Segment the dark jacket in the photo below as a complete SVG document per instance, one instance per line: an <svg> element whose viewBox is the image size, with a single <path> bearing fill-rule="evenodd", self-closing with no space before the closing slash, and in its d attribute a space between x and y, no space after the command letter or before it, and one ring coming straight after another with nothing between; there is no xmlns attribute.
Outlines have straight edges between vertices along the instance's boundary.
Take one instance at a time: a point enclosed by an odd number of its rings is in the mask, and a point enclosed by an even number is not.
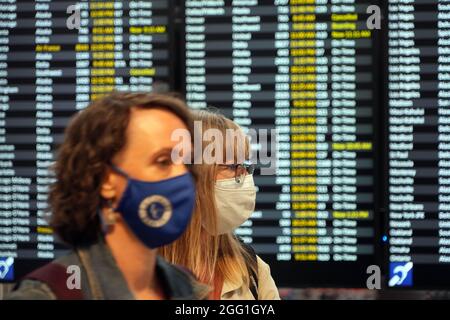
<svg viewBox="0 0 450 320"><path fill-rule="evenodd" d="M10 300L21 300L28 299L32 300L79 299L131 300L136 299L129 289L123 274L118 268L109 248L102 240L95 244L81 250L75 250L71 253L52 262L26 276L6 298ZM180 268L173 265L158 257L156 264L156 274L167 299L200 299L206 294L205 286L197 282L193 275ZM81 273L80 290L67 288L67 279L72 274L67 272L69 266L78 266Z"/></svg>

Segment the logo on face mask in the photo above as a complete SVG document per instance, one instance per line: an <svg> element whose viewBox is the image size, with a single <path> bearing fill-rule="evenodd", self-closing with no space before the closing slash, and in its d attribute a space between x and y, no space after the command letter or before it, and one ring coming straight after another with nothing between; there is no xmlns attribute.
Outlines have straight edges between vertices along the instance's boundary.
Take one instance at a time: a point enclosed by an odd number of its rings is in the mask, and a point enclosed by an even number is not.
<svg viewBox="0 0 450 320"><path fill-rule="evenodd" d="M144 199L141 203L139 207L139 216L143 223L151 227L156 228L164 226L170 219L172 215L172 208L171 204L168 199L163 196L159 195L153 195Z"/></svg>

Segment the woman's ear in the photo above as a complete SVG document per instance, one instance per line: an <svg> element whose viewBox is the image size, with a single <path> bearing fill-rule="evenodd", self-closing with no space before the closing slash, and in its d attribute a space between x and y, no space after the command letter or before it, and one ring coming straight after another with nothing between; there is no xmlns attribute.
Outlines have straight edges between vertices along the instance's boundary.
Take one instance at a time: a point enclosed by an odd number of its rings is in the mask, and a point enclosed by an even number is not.
<svg viewBox="0 0 450 320"><path fill-rule="evenodd" d="M101 193L102 198L109 200L114 200L117 196L117 178L116 176L110 168L108 168L106 172L105 177L101 186L100 195Z"/></svg>

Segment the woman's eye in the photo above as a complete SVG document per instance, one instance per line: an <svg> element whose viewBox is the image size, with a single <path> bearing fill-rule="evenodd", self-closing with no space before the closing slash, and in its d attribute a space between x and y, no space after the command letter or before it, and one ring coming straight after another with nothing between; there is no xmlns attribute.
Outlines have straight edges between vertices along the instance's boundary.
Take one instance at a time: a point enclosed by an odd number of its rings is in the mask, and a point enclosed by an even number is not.
<svg viewBox="0 0 450 320"><path fill-rule="evenodd" d="M156 161L158 165L163 166L169 166L173 163L172 162L170 158L159 158L161 159L157 159L157 161Z"/></svg>

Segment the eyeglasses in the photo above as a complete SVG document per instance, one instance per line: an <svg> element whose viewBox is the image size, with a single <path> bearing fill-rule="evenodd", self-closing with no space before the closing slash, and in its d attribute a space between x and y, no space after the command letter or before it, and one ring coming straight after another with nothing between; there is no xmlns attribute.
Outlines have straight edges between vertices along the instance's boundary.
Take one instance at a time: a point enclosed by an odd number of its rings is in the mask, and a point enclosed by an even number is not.
<svg viewBox="0 0 450 320"><path fill-rule="evenodd" d="M218 166L225 167L230 170L234 171L234 176L236 183L243 183L246 175L249 174L253 174L255 170L256 167L257 166L249 161L245 161L244 163L240 164L222 164Z"/></svg>

